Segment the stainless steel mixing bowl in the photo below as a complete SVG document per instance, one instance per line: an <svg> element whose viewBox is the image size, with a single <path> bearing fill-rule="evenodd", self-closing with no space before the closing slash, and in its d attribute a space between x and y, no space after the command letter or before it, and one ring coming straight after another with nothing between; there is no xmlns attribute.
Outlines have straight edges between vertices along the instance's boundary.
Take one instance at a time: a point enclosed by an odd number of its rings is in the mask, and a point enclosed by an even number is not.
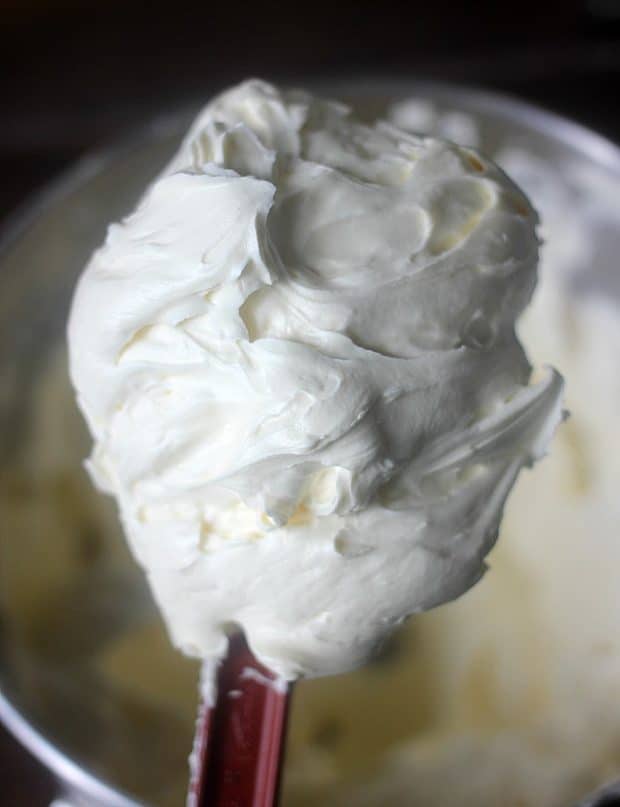
<svg viewBox="0 0 620 807"><path fill-rule="evenodd" d="M92 249L102 241L107 223L129 211L146 184L169 157L190 118L182 113L154 123L121 148L87 158L15 217L6 230L0 251L0 457L0 717L9 729L58 776L61 788L77 804L91 807L181 803L192 730L194 666L169 648L140 571L134 567L119 532L111 503L102 502L79 470L80 458L86 455L88 441L75 412L59 353L72 288ZM508 139L537 154L561 173L568 164L604 174L620 194L620 152L613 144L576 124L517 101L483 92L432 83L373 81L328 85L317 90L350 101L369 119L395 101L413 96L434 102L436 109L467 113L477 120L484 150L493 153ZM596 233L598 256L585 281L587 289L602 285L620 298L618 275L605 271L620 248L620 235L609 229ZM167 696L174 678L176 690L187 689L180 702ZM138 644L139 672L126 672L137 657L126 658ZM576 285L584 285L584 276L575 278Z"/></svg>

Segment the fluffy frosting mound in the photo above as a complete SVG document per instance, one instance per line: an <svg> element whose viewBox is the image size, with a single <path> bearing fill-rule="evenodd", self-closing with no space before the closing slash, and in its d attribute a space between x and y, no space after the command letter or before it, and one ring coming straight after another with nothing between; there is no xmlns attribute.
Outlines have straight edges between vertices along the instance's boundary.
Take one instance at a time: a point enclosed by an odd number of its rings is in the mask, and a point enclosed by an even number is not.
<svg viewBox="0 0 620 807"><path fill-rule="evenodd" d="M537 386L528 386L530 369L513 327L533 291L537 259L536 216L523 194L498 168L473 151L433 139L409 135L383 122L369 127L357 121L347 107L251 80L215 99L199 116L174 159L128 218L110 227L105 244L96 252L77 286L69 326L72 379L96 444L89 465L97 484L117 497L130 545L145 568L176 645L192 656L221 657L232 626L241 625L256 656L286 678L343 671L362 663L386 634L406 616L460 595L481 577L486 555L496 538L504 502L521 467L541 455L561 414L561 379L552 371Z"/></svg>

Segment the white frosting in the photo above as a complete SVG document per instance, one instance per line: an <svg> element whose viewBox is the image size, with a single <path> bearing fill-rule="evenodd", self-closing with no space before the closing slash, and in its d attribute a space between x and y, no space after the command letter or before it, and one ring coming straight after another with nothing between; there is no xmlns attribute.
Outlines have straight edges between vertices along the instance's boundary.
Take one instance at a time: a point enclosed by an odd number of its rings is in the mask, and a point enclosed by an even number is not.
<svg viewBox="0 0 620 807"><path fill-rule="evenodd" d="M618 480L620 476L620 382L616 367L620 337L620 316L617 297L598 293L591 275L613 278L617 273L613 255L601 250L601 230L618 224L618 179L603 172L588 179L577 162L559 167L522 148L497 155L531 192L540 207L546 241L542 251L542 284L519 326L524 345L535 361L553 361L566 377L570 419L557 431L551 455L534 474L522 474L509 500L501 528L502 538L487 559L492 571L460 600L411 621L399 634L392 655L351 675L309 682L297 688L288 749L284 802L293 805L319 804L323 807L414 807L458 803L459 807L495 807L506 804L534 807L564 807L582 802L586 793L618 777L620 769L620 724L613 704L620 693L620 561ZM605 180L616 181L615 195L606 208L603 193ZM579 178L581 197L570 187ZM562 246L568 237L574 250Z"/></svg>
<svg viewBox="0 0 620 807"><path fill-rule="evenodd" d="M175 643L189 654L216 658L225 652L227 629L241 624L257 657L284 677L333 673L361 664L381 639L406 616L460 595L484 572L483 558L495 541L503 504L520 468L542 455L561 414L561 380L552 371L538 386L527 386L530 369L513 328L534 287L537 261L536 216L525 197L498 168L469 149L403 133L388 124L362 125L343 107L252 80L220 96L201 113L173 161L126 220L110 227L105 244L92 258L76 289L69 326L72 379L95 442L89 466L98 485L117 497L130 545L145 568Z"/></svg>

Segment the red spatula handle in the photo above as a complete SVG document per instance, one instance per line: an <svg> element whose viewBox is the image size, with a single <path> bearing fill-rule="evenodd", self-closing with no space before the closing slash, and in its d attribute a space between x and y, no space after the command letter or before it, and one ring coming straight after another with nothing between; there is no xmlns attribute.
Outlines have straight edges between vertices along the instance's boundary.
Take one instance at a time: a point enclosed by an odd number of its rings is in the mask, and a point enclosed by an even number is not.
<svg viewBox="0 0 620 807"><path fill-rule="evenodd" d="M242 635L238 634L231 638L227 657L220 665L217 675L217 692L215 705L201 704L199 713L194 751L195 756L187 807L274 807L277 803L283 756L290 688L254 658Z"/></svg>

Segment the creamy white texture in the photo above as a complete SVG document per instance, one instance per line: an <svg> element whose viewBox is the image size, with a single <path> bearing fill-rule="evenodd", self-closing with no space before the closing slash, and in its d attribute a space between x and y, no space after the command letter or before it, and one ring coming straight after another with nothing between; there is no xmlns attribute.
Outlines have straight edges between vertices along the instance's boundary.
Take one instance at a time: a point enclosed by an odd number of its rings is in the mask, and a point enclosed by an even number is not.
<svg viewBox="0 0 620 807"><path fill-rule="evenodd" d="M620 502L616 493L620 476L619 376L616 369L620 338L618 296L612 292L617 273L613 237L618 231L618 173L586 167L578 158L549 160L547 146L541 154L508 140L495 157L535 200L542 218L542 284L517 329L533 361L552 361L566 377L570 420L558 430L551 455L534 474L522 474L510 498L502 524L502 538L487 559L492 570L480 584L456 602L415 619L399 634L396 649L377 669L371 665L349 676L309 682L297 690L287 761L284 804L302 807L319 804L329 807L443 807L456 799L460 807L564 807L583 802L585 795L606 782L617 780L620 769L620 726L616 710L608 708L620 695L620 589L618 585Z"/></svg>
<svg viewBox="0 0 620 807"><path fill-rule="evenodd" d="M406 134L388 124L362 125L342 106L252 80L220 96L200 114L176 157L127 220L110 227L105 244L92 258L76 290L69 326L72 379L96 444L89 466L98 485L116 496L130 544L145 569L175 643L190 655L222 656L230 626L241 624L256 655L284 677L333 673L360 665L385 635L406 616L458 596L481 578L485 555L495 541L504 501L521 467L542 455L561 414L561 381L553 371L538 386L527 386L530 368L514 333L514 323L534 289L537 257L536 216L525 197L498 168L469 149Z"/></svg>

